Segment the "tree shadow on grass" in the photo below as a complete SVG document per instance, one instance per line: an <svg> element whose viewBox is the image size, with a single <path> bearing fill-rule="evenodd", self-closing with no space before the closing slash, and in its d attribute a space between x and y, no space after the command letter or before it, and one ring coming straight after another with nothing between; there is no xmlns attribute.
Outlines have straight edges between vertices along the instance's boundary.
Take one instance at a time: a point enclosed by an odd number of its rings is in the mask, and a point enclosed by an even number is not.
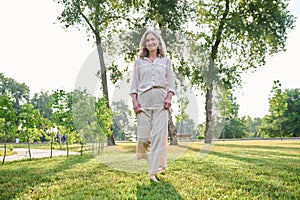
<svg viewBox="0 0 300 200"><path fill-rule="evenodd" d="M241 148L246 149L244 148L253 149L257 149L274 150L283 150L296 151L300 152L300 147L290 147L284 146L264 145L255 145L239 144L220 144L219 142L218 146L221 146L233 148Z"/></svg>
<svg viewBox="0 0 300 200"><path fill-rule="evenodd" d="M15 161L7 163L4 166L0 167L1 171L0 188L0 199L11 199L23 192L30 189L31 191L34 186L44 183L48 183L52 181L54 176L55 179L64 178L63 175L64 171L69 169L75 166L73 165L86 163L94 157L90 156L73 155L68 157L63 158L61 161L57 161L57 159L61 159L61 156L50 159L46 158L27 160ZM60 177L59 174L63 174ZM18 162L20 164L18 167Z"/></svg>
<svg viewBox="0 0 300 200"><path fill-rule="evenodd" d="M159 183L151 182L149 184L145 184L137 185L137 198L138 200L142 200L161 199L166 199L183 200L182 196L179 194L178 194L176 190L170 182L165 181L161 180Z"/></svg>
<svg viewBox="0 0 300 200"><path fill-rule="evenodd" d="M223 197L228 195L234 199L237 198L234 194L239 194L241 199L251 199L251 195L255 199L298 199L297 186L292 185L299 183L299 179L296 178L299 174L299 165L296 161L300 161L300 157L296 160L293 158L289 161L271 157L266 158L262 157L251 157L221 152L211 151L206 159L195 159L195 157L185 157L178 160L176 166L180 166L177 168L173 168L173 171L183 169L185 170L178 174L185 174L180 180L185 183L191 180L200 180L204 181L206 186L203 187L209 192L204 194L209 198L218 199L225 193ZM193 193L192 190L198 192L193 185L189 190L185 190L188 195ZM196 152L200 152L198 148Z"/></svg>
<svg viewBox="0 0 300 200"><path fill-rule="evenodd" d="M299 173L299 167L300 165L295 165L292 163L297 163L296 159L300 161L300 160L299 156L295 158L294 155L292 155L286 154L287 157L283 158L274 157L273 158L271 154L268 155L263 152L264 154L260 155L259 152L254 152L257 154L255 155L249 151L248 157L244 156L240 156L221 152L211 151L210 154L216 156L231 159L238 161L246 162L250 164L252 164L256 166L268 166L271 168L278 168L278 170L286 170L290 173L295 173L295 174Z"/></svg>

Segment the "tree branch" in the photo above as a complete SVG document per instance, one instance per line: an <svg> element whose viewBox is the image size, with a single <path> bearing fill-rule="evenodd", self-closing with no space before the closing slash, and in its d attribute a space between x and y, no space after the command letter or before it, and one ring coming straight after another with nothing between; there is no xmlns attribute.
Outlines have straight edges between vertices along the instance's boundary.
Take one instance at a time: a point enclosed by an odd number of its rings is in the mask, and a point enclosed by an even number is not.
<svg viewBox="0 0 300 200"><path fill-rule="evenodd" d="M212 48L211 56L213 60L215 59L218 51L218 47L221 41L222 37L222 31L223 31L226 18L229 12L229 6L230 0L226 0L225 10L222 17L221 21L216 34L216 40Z"/></svg>
<svg viewBox="0 0 300 200"><path fill-rule="evenodd" d="M76 5L78 10L80 14L84 19L94 34L97 35L97 33L95 29L86 16L85 16L80 7L80 1L79 0L77 1L77 5Z"/></svg>

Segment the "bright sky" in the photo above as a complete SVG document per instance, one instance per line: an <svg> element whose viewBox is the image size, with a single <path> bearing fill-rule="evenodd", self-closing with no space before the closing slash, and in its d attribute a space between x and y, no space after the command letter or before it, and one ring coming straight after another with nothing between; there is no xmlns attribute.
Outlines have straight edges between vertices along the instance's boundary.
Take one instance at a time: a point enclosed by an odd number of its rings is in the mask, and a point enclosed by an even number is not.
<svg viewBox="0 0 300 200"><path fill-rule="evenodd" d="M9 0L0 2L0 71L6 76L14 79L19 82L27 84L30 88L31 94L45 90L63 89L71 92L74 88L76 80L83 64L95 49L92 42L87 42L86 32L75 29L64 30L55 18L60 14L61 8L51 0L50 1L30 0L26 1L14 0ZM268 95L272 87L273 80L280 80L284 89L300 87L299 53L300 43L300 20L298 19L296 24L296 28L290 33L287 43L287 51L276 55L272 58L269 58L266 66L259 69L254 73L245 75L244 79L244 88L237 94L240 107L240 116L249 115L253 117L262 117L268 113ZM292 0L290 6L292 13L300 18L300 0Z"/></svg>

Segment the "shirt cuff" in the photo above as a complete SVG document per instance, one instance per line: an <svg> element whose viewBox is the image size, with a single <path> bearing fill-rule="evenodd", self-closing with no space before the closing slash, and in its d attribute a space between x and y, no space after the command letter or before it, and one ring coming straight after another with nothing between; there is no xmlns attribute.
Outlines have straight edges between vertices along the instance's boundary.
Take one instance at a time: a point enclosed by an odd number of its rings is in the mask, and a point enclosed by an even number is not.
<svg viewBox="0 0 300 200"><path fill-rule="evenodd" d="M172 92L174 96L175 94L175 90L171 88L170 89L169 87L168 92Z"/></svg>
<svg viewBox="0 0 300 200"><path fill-rule="evenodd" d="M138 93L137 89L132 89L129 94L131 95L135 93L135 94L139 94Z"/></svg>

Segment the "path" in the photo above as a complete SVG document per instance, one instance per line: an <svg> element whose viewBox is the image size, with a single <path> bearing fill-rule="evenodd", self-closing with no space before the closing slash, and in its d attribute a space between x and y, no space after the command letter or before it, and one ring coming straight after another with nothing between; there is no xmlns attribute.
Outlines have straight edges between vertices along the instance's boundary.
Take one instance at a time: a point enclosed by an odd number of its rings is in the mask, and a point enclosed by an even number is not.
<svg viewBox="0 0 300 200"><path fill-rule="evenodd" d="M5 161L12 161L17 160L28 159L29 157L28 149L26 148L14 148L14 152L17 152L17 154L9 155L11 156L6 156ZM50 150L44 149L31 149L31 158L37 158L50 157ZM67 155L67 151L65 150L53 150L52 152L52 156L59 156L63 155L65 156ZM79 154L81 153L75 152L69 152L69 155ZM0 156L0 161L4 160L3 159L3 156Z"/></svg>

